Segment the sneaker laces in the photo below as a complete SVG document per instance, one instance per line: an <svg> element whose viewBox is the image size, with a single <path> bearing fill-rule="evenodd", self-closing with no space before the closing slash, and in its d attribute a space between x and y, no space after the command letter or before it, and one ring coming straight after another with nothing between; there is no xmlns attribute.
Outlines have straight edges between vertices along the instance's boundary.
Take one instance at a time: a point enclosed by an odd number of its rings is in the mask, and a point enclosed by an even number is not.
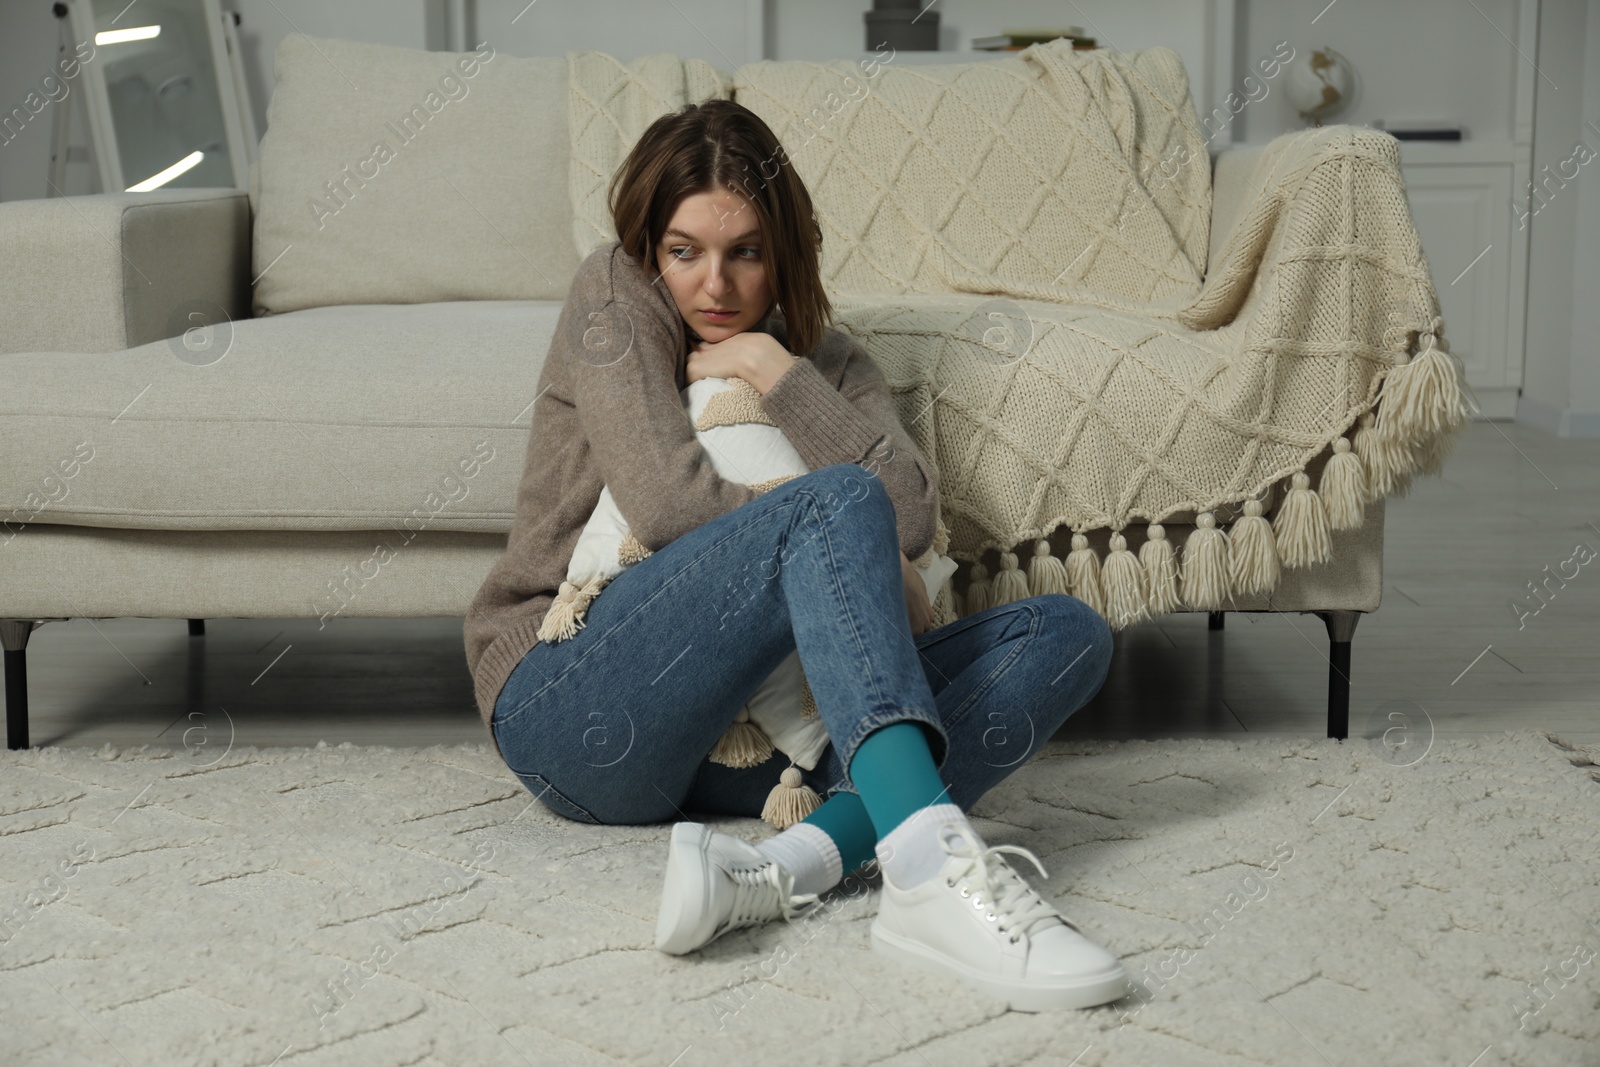
<svg viewBox="0 0 1600 1067"><path fill-rule="evenodd" d="M969 862L954 879L946 877L946 885L953 889L959 880L976 886L971 895L974 907L985 907L985 917L997 923L998 930L1016 943L1022 935L1037 933L1036 925L1048 922L1059 922L1074 930L1078 929L1032 887L1001 856L1006 853L1022 856L1029 860L1044 878L1050 877L1034 853L1022 847L1009 845L983 846L968 826L951 822L940 830L939 845L946 853Z"/></svg>
<svg viewBox="0 0 1600 1067"><path fill-rule="evenodd" d="M770 859L757 867L737 866L722 868L734 882L734 901L727 921L723 924L718 933L766 922L779 917L789 921L802 917L821 906L820 896L816 894L792 894L793 877L775 860Z"/></svg>

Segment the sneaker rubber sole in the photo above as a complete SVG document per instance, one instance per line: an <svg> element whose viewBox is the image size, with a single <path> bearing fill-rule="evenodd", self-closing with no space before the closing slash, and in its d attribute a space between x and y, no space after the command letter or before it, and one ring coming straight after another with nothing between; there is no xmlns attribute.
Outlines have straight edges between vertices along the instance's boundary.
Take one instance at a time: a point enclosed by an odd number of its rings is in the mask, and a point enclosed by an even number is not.
<svg viewBox="0 0 1600 1067"><path fill-rule="evenodd" d="M704 884L698 885L698 892L686 891L686 883L702 882L713 873L703 856L711 837L697 824L682 822L675 825L672 832L656 931L655 943L658 950L668 954L681 955L701 947L703 943L690 943L694 933L704 922L705 916L692 906L695 900L703 902L709 898L709 887Z"/></svg>
<svg viewBox="0 0 1600 1067"><path fill-rule="evenodd" d="M881 929L875 921L870 930L873 951L928 972L954 978L1018 1011L1035 1012L1093 1007L1120 999L1128 993L1126 968L1120 963L1102 973L1051 981L1007 979L983 973L912 940Z"/></svg>

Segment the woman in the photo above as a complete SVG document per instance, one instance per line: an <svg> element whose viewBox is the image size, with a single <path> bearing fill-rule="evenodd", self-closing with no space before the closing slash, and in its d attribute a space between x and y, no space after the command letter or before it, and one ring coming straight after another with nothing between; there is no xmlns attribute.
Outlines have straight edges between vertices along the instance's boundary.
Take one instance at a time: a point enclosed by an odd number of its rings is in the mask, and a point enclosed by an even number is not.
<svg viewBox="0 0 1600 1067"><path fill-rule="evenodd" d="M797 648L831 743L804 779L825 801L800 823L756 845L684 819L673 828L655 944L665 953L689 953L730 930L805 913L848 872L876 858L883 873L874 949L953 976L1021 1010L1094 1006L1125 995L1124 966L1069 923L1005 862L1004 851L1038 860L1015 846L985 847L964 812L1031 755L1103 684L1111 652L1110 631L1098 614L1066 594L1040 595L978 612L935 630L915 559L932 544L937 477L900 424L881 372L849 336L833 328L818 269L821 236L809 195L768 126L744 106L712 100L657 119L612 178L609 205L619 239L587 256L575 277L543 370L509 549L479 591L466 620L467 649L481 711L506 764L551 811L587 823L652 823L694 812L756 816L787 762L780 752L755 768L732 769L706 757L753 692ZM679 390L704 377L744 378L810 470L761 493L717 476L684 414ZM587 607L581 628L563 641L535 637L602 486L609 486L632 534L649 554L616 577Z"/></svg>

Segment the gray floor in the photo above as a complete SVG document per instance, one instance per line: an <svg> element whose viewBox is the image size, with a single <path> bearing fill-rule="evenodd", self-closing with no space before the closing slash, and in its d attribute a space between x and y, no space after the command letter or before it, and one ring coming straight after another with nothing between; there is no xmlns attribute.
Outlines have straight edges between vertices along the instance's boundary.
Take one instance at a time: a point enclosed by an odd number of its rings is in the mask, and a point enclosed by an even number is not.
<svg viewBox="0 0 1600 1067"><path fill-rule="evenodd" d="M1388 501L1383 606L1359 623L1352 650L1351 735L1372 737L1397 728L1407 740L1539 727L1578 741L1600 743L1600 561L1582 563L1600 549L1600 441L1567 441L1511 422L1470 425L1441 476L1421 480L1407 496ZM280 745L353 742L409 745L484 741L461 648L461 619L371 620L339 618L319 633L316 620L208 620L205 638L190 640L184 620L75 620L35 630L28 654L33 744L86 746L189 743ZM1205 615L1180 613L1123 632L1105 688L1057 736L1079 738L1218 737L1248 733L1324 736L1328 641L1320 620L1311 615L1229 614L1224 632L1208 632ZM1548 581L1547 604L1519 618L1514 602L1537 606L1526 585L1565 573Z"/></svg>

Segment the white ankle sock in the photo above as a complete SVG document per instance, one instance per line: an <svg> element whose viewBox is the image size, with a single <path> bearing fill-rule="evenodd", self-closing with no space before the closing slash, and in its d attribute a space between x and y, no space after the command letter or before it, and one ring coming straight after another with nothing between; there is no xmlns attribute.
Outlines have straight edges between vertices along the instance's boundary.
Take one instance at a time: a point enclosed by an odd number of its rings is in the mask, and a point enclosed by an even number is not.
<svg viewBox="0 0 1600 1067"><path fill-rule="evenodd" d="M908 889L925 882L940 870L949 855L939 847L938 829L947 823L957 822L971 829L965 815L957 804L947 803L923 807L907 818L876 844L875 851L886 876L899 888ZM973 830L974 838L982 839Z"/></svg>
<svg viewBox="0 0 1600 1067"><path fill-rule="evenodd" d="M799 822L774 837L754 845L758 850L774 859L794 876L793 890L795 894L821 894L835 885L843 878L842 859L834 840L815 824Z"/></svg>

